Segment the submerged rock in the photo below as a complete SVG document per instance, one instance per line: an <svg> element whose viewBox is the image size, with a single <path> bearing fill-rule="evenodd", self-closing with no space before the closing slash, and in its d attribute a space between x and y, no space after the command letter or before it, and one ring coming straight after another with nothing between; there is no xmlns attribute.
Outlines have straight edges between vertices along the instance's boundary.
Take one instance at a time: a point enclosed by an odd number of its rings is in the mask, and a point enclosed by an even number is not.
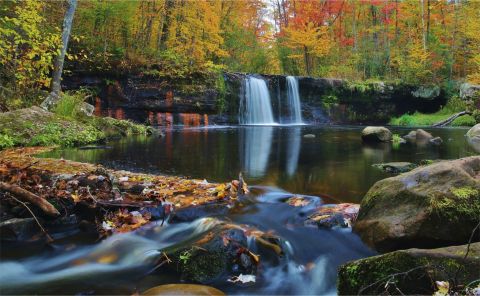
<svg viewBox="0 0 480 296"><path fill-rule="evenodd" d="M443 142L443 141L440 137L436 137L431 139L430 138L429 143L430 143L434 145L438 145L437 146L442 144Z"/></svg>
<svg viewBox="0 0 480 296"><path fill-rule="evenodd" d="M415 143L419 145L425 145L430 143L431 144L438 145L442 143L444 141L439 137L435 137L431 134L422 129L417 129L416 131L412 131L407 134L403 138L412 143Z"/></svg>
<svg viewBox="0 0 480 296"><path fill-rule="evenodd" d="M417 167L417 165L409 162L389 162L391 163L387 163L373 164L372 166L380 169L386 172L395 174L408 172Z"/></svg>
<svg viewBox="0 0 480 296"><path fill-rule="evenodd" d="M478 279L480 267L480 243L472 243L466 257L467 245L442 248L429 250L419 249L413 249L403 250L350 262L339 267L337 287L339 295L394 295L402 293L406 295L431 295L436 291L435 282L440 281L450 282L455 281L458 287L464 287L468 284Z"/></svg>
<svg viewBox="0 0 480 296"><path fill-rule="evenodd" d="M317 137L313 134L306 134L302 137L307 138L314 138Z"/></svg>
<svg viewBox="0 0 480 296"><path fill-rule="evenodd" d="M362 130L362 140L366 142L387 142L392 140L392 133L387 128L378 126L369 126Z"/></svg>
<svg viewBox="0 0 480 296"><path fill-rule="evenodd" d="M382 252L411 247L436 247L457 244L462 244L468 241L480 215L480 155L456 160L438 162L427 166L423 166L398 176L385 179L374 184L363 199L361 205L358 218L353 228L361 237L366 244Z"/></svg>
<svg viewBox="0 0 480 296"><path fill-rule="evenodd" d="M349 227L355 220L358 214L359 208L359 204L344 203L339 204L335 204L325 205L317 209L313 214L309 215L305 223L307 225L315 225L321 227L331 228L335 226L344 227Z"/></svg>
<svg viewBox="0 0 480 296"><path fill-rule="evenodd" d="M213 287L203 285L187 284L168 284L166 285L162 285L151 288L141 294L146 296L167 295L189 295L210 296L214 295L219 296L225 295L223 292Z"/></svg>
<svg viewBox="0 0 480 296"><path fill-rule="evenodd" d="M22 241L35 240L35 238L42 234L40 229L33 218L14 218L1 222L0 225L1 241Z"/></svg>

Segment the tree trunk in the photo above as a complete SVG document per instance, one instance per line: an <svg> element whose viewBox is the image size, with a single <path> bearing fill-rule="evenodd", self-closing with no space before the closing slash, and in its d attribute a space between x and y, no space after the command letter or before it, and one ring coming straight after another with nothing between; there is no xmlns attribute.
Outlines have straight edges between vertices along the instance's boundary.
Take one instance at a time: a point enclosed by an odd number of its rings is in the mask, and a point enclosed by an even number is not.
<svg viewBox="0 0 480 296"><path fill-rule="evenodd" d="M62 39L62 43L60 49L60 54L56 58L54 63L54 67L52 80L51 85L51 92L47 98L42 102L41 107L48 110L50 107L58 101L60 90L61 92L61 80L63 69L66 52L68 47L68 43L70 35L72 24L77 4L77 0L68 0L68 7L65 16L63 24Z"/></svg>

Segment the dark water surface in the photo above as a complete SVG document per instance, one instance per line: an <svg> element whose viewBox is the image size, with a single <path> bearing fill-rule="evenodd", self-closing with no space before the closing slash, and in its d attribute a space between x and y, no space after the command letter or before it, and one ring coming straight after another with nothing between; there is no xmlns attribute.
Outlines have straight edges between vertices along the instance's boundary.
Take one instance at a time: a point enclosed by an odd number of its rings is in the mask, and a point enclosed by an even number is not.
<svg viewBox="0 0 480 296"><path fill-rule="evenodd" d="M146 172L181 175L216 181L228 181L238 177L239 171L243 172L252 192L221 213L212 212L212 216L188 222L161 225L153 223L137 232L115 235L101 242L80 243L74 238L58 240L48 247L38 247L17 256L15 261L5 257L6 248L0 254L0 285L2 294L18 293L53 294L131 294L161 284L182 282L180 276L171 270L160 269L153 272L163 249L187 244L197 237L215 228L218 223L234 223L240 227L246 226L274 234L281 238L282 256L277 258L261 257L255 284L240 286L221 280L213 280L210 284L230 294L256 295L261 294L331 295L336 293L337 266L351 260L375 255L349 228L322 229L303 225L303 221L310 208L290 206L283 201L294 194L312 195L320 204L335 201L349 201L358 202L373 183L389 175L371 167L373 163L396 161L418 162L425 159L451 159L475 154L464 139L465 129L429 129L433 135L442 137L444 142L441 146L402 144L364 145L360 139L361 127L321 127L307 126L279 127L236 127L189 129L176 128L167 130L164 137L133 137L107 143L109 149L64 149L47 153L42 156L104 164L108 167ZM260 251L254 237L248 237L248 248L255 253ZM407 134L407 129L393 129L394 133ZM316 138L305 138L304 134L314 134Z"/></svg>
<svg viewBox="0 0 480 296"><path fill-rule="evenodd" d="M103 164L112 168L153 173L179 175L219 182L229 181L238 177L238 173L242 171L248 183L274 186L290 192L320 196L340 201L359 202L368 189L378 180L390 176L370 166L375 163L398 161L417 162L427 159L452 159L476 154L469 146L464 138L467 128L450 128L425 129L435 136L439 136L445 141L441 146L405 144L396 147L389 144L367 145L360 140L361 127L329 127L307 126L274 127L268 126L247 126L242 127L170 129L165 131L165 137L131 137L108 143L111 149L93 150L68 149L52 151L43 156ZM393 128L392 131L401 135L407 134L409 130ZM316 138L304 138L304 134L314 134Z"/></svg>

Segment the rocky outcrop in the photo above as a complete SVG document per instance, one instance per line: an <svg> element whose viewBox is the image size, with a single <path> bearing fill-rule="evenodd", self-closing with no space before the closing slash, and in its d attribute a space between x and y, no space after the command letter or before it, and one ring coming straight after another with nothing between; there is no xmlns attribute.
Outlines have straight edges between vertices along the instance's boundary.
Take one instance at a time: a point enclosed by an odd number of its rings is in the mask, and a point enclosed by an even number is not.
<svg viewBox="0 0 480 296"><path fill-rule="evenodd" d="M392 133L387 128L378 126L369 126L362 130L362 140L366 142L387 142L392 140Z"/></svg>
<svg viewBox="0 0 480 296"><path fill-rule="evenodd" d="M353 228L361 237L366 244L382 252L396 250L411 247L434 247L466 243L470 238L472 231L479 221L480 213L480 155L456 160L439 162L426 166L421 167L395 177L388 178L375 183L362 200L358 218Z"/></svg>
<svg viewBox="0 0 480 296"><path fill-rule="evenodd" d="M244 80L248 73L224 73L221 84L218 74L199 73L187 78L174 78L142 73L117 75L75 75L64 78L63 89L77 89L82 86L93 87L100 90L98 94L103 109L112 109L123 108L128 118L139 120L142 115L144 123L147 114L137 114L141 111L152 112L214 114L220 114L224 116L212 118L223 123L237 123L237 117L240 101L245 92ZM385 124L393 116L415 112L435 112L447 101L443 91L436 89L426 98L413 95L418 93L419 87L414 85L405 85L378 81L355 83L340 79L305 77L298 77L299 90L302 103L302 114L305 121L316 123L346 123ZM289 112L286 97L286 75L262 75L262 78L267 80L271 98L272 109L276 120ZM129 116L133 112L135 116Z"/></svg>
<svg viewBox="0 0 480 296"><path fill-rule="evenodd" d="M465 245L428 250L418 249L403 250L350 262L339 268L337 287L339 295L396 295L400 294L409 295L432 295L437 289L435 281L450 283L450 288L455 291L464 290L461 294L465 294L465 288L470 283L478 279L480 267L480 243L474 243L469 246Z"/></svg>
<svg viewBox="0 0 480 296"><path fill-rule="evenodd" d="M467 83L463 83L460 87L460 97L465 100L475 100L473 101L480 99L480 85L475 85Z"/></svg>

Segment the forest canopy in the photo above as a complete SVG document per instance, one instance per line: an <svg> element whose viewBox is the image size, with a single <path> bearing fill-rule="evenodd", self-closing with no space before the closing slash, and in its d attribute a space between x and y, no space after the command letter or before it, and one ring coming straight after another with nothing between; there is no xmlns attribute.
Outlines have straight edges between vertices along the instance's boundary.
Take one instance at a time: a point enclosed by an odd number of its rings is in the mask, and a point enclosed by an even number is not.
<svg viewBox="0 0 480 296"><path fill-rule="evenodd" d="M67 54L66 71L114 72L123 71L143 71L149 74L174 77L188 77L193 74L224 70L241 72L300 75L344 78L354 80L379 79L431 84L463 79L480 84L480 1L415 0L244 0L240 1L222 0L193 1L181 0L102 1L98 0L79 0ZM2 1L0 12L0 95L10 92L28 94L28 90L49 85L52 62L59 49L62 21L67 6L65 1L48 1L27 0L23 1Z"/></svg>

